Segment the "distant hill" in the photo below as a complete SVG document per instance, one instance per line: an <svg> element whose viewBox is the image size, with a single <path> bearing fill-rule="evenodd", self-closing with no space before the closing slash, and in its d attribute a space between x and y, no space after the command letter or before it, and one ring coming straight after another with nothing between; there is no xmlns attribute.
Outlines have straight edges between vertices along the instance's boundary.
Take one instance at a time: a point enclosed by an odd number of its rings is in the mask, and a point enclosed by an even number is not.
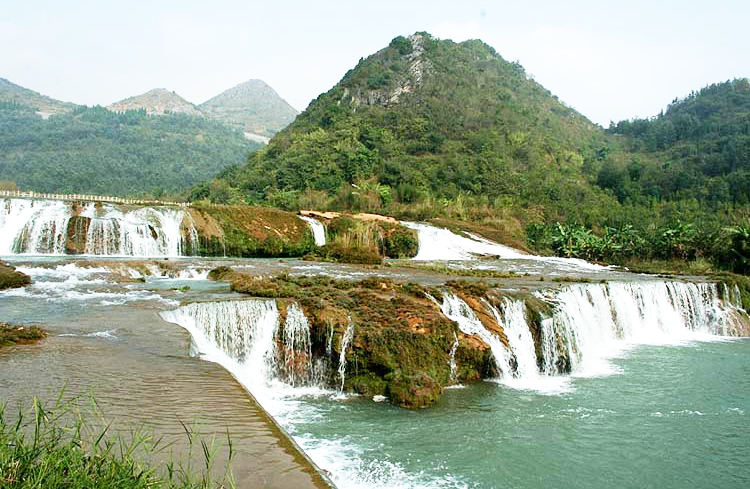
<svg viewBox="0 0 750 489"><path fill-rule="evenodd" d="M66 113L71 111L78 106L72 103L59 101L12 83L4 78L0 78L0 101L8 105L17 104L20 106L31 108L42 117L49 117L50 115Z"/></svg>
<svg viewBox="0 0 750 489"><path fill-rule="evenodd" d="M126 99L107 106L107 109L116 112L124 112L134 110L143 110L150 115L164 115L165 113L180 114L199 116L203 114L191 103L187 101L175 93L162 88L157 88L140 95L132 97Z"/></svg>
<svg viewBox="0 0 750 489"><path fill-rule="evenodd" d="M299 113L285 101L269 86L261 80L250 80L228 90L198 106L199 110L207 116L217 120L226 122L248 133L270 137L291 123Z"/></svg>
<svg viewBox="0 0 750 489"><path fill-rule="evenodd" d="M675 99L666 111L651 119L639 119L612 124L608 131L612 134L623 137L631 156L623 162L613 162L601 169L598 179L599 184L612 190L621 201L676 200L692 199L712 203L750 204L750 83L746 77L709 86L682 99Z"/></svg>
<svg viewBox="0 0 750 489"><path fill-rule="evenodd" d="M0 84L0 162L0 180L14 182L22 189L46 192L79 193L95 193L122 196L179 192L211 177L228 166L241 164L260 144L246 139L240 131L197 114L193 106L172 93L163 90L153 91L125 102L120 107L123 112L115 112L99 107L91 108L58 102L3 80ZM39 116L42 111L55 114L45 118Z"/></svg>
<svg viewBox="0 0 750 489"><path fill-rule="evenodd" d="M360 61L336 86L316 99L295 121L272 139L267 148L253 155L246 166L227 172L218 188L233 187L250 201L270 201L282 206L311 205L311 196L317 205L378 211L395 203L403 204L402 210L440 209L438 202L478 202L506 207L534 205L537 213L547 212L550 218L567 213L580 215L595 212L600 202L612 202L593 182L601 159L607 157L608 138L603 130L560 101L528 76L519 64L505 61L494 49L478 40L457 43L418 33L407 38L398 36L384 49ZM195 197L211 196L205 185L196 191Z"/></svg>

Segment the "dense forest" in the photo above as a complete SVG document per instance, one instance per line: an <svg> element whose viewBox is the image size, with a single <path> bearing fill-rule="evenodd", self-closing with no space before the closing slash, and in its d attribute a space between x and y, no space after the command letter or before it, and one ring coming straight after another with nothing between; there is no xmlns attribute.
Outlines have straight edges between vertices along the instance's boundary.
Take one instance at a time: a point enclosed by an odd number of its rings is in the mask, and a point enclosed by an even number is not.
<svg viewBox="0 0 750 489"><path fill-rule="evenodd" d="M0 180L14 182L18 187L42 192L89 193L124 196L149 194L158 198L166 193L174 193L208 179L224 168L241 163L260 145L245 139L241 132L205 118L178 114L150 116L141 110L115 113L100 107L77 107L66 113L53 115L45 120L35 113L35 109L14 101L0 101Z"/></svg>
<svg viewBox="0 0 750 489"><path fill-rule="evenodd" d="M750 204L750 82L745 78L709 86L669 105L666 111L651 119L639 119L612 124L608 130L610 134L626 136L628 149L633 155L623 164L610 164L601 169L597 182L602 186L612 190L621 202L642 202L654 199L680 200L695 199L708 204L719 203Z"/></svg>
<svg viewBox="0 0 750 489"><path fill-rule="evenodd" d="M283 207L383 212L407 219L449 218L479 223L500 230L509 242L522 243L536 251L616 263L638 260L687 260L741 270L749 263L742 236L748 232L748 102L750 98L747 79L708 87L672 104L665 113L648 120L622 121L605 131L565 105L525 73L519 64L506 61L493 49L479 41L452 43L420 33L408 38L397 37L386 48L360 61L335 87L320 96L292 123L244 165L230 168L213 181L194 187L191 198L227 203L259 203Z"/></svg>

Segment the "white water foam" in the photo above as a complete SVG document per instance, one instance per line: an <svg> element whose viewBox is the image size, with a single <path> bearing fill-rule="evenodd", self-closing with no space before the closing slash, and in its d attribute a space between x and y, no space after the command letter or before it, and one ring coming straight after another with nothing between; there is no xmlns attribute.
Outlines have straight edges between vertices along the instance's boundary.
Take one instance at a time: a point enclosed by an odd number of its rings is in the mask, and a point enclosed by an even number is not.
<svg viewBox="0 0 750 489"><path fill-rule="evenodd" d="M45 279L68 280L75 278L79 279L96 274L109 274L111 270L101 267L81 267L74 263L70 263L63 265L58 265L53 268L47 267L42 267L20 266L16 267L17 270L30 276L34 279Z"/></svg>
<svg viewBox="0 0 750 489"><path fill-rule="evenodd" d="M340 378L340 384L339 393L343 393L345 381L346 363L346 351L350 344L354 333L354 325L350 316L347 328L341 339L340 346L340 353L338 369L338 374Z"/></svg>
<svg viewBox="0 0 750 489"><path fill-rule="evenodd" d="M101 338L113 340L117 339L117 336L115 335L116 329L112 329L114 330L98 331L84 334L66 333L57 336L64 337L76 337L97 338Z"/></svg>
<svg viewBox="0 0 750 489"><path fill-rule="evenodd" d="M551 257L545 257L527 254L515 249L496 243L468 232L466 236L460 236L445 228L440 228L423 223L401 222L401 224L418 232L419 246L418 254L412 259L422 261L460 261L473 260L479 257L496 257L500 259L508 259L536 261L562 265L568 268L593 272L607 270L607 268L578 259Z"/></svg>

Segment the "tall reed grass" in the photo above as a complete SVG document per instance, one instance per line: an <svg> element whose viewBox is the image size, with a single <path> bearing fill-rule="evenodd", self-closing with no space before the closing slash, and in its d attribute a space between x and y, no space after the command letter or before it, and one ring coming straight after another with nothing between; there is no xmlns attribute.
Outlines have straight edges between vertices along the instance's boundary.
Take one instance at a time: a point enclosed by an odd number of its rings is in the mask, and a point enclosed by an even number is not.
<svg viewBox="0 0 750 489"><path fill-rule="evenodd" d="M124 489L149 488L183 488L190 489L235 488L231 467L233 453L231 440L227 434L229 449L229 461L226 468L214 467L217 453L222 446L215 437L207 441L198 436L195 430L183 424L187 442L187 452L175 459L171 450L173 446L147 431L113 432L111 424L105 423L97 407L95 400L91 399L88 407L82 407L82 398L78 397L64 401L62 393L51 406L45 406L35 397L29 407L19 407L17 412L9 410L7 404L0 405L0 487L10 489L59 489L82 488L87 489L120 488ZM222 473L217 477L213 474L217 471Z"/></svg>

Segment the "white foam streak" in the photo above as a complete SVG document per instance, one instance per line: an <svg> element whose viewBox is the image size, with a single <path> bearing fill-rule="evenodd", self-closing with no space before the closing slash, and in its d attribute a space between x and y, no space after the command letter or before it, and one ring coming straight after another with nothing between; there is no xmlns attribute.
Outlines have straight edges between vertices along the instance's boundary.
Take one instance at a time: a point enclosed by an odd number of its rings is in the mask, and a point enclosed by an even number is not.
<svg viewBox="0 0 750 489"><path fill-rule="evenodd" d="M350 344L354 333L354 324L349 317L349 322L344 334L341 339L340 348L340 352L338 370L338 374L340 378L340 387L339 392L342 393L344 388L346 367L346 351Z"/></svg>

